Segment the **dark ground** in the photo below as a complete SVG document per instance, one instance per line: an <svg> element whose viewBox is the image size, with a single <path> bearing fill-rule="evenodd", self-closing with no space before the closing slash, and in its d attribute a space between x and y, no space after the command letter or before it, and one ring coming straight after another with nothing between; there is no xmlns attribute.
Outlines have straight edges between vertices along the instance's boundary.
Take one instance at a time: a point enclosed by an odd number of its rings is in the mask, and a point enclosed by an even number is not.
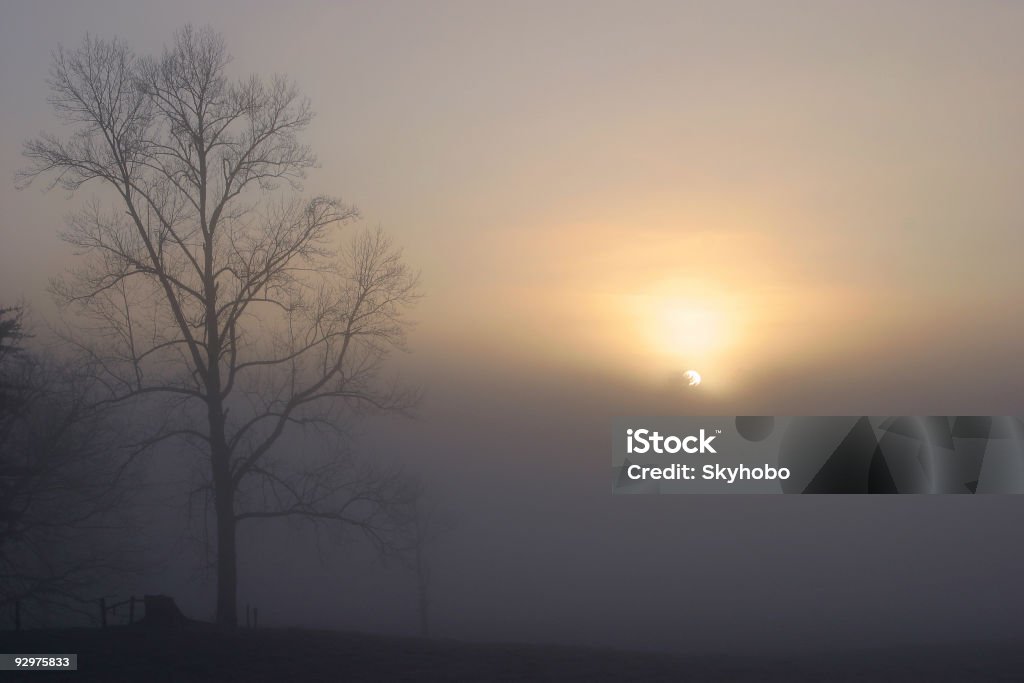
<svg viewBox="0 0 1024 683"><path fill-rule="evenodd" d="M166 629L124 628L4 632L0 636L0 652L26 654L78 654L78 672L0 672L0 681L207 681L641 681L1024 681L1024 643L981 643L940 646L920 646L823 655L764 657L692 656L522 644L485 644L293 629L273 629L222 631L211 628Z"/></svg>

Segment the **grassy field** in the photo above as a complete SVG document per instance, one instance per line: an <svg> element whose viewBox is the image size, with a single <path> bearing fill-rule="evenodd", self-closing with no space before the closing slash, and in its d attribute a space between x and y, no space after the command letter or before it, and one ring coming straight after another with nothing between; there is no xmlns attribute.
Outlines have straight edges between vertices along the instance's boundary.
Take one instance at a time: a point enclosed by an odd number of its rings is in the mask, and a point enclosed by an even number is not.
<svg viewBox="0 0 1024 683"><path fill-rule="evenodd" d="M783 657L701 657L556 646L517 644L486 644L294 629L272 629L225 631L210 628L164 629L126 628L7 632L0 634L0 652L29 654L78 653L78 672L0 672L0 680L142 681L633 681L1024 681L1024 647L1019 643L983 643L952 646L897 648L836 654Z"/></svg>

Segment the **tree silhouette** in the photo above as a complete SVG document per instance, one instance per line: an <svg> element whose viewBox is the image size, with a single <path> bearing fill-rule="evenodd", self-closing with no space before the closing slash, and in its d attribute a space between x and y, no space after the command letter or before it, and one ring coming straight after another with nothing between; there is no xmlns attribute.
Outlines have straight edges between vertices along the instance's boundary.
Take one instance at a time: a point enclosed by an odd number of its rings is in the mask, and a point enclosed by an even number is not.
<svg viewBox="0 0 1024 683"><path fill-rule="evenodd" d="M424 485L417 479L409 479L409 495L402 511L405 517L392 550L402 564L413 573L416 581L418 626L421 637L430 637L431 589L433 581L433 556L438 541L456 528L456 521L450 510L441 507L438 501L430 498Z"/></svg>
<svg viewBox="0 0 1024 683"><path fill-rule="evenodd" d="M267 517L300 517L351 524L383 543L394 505L404 489L396 474L385 476L344 458L315 461L281 445L283 435L293 427L338 429L355 410L404 411L415 403L415 392L381 381L381 364L390 350L404 345L405 311L416 297L417 278L381 231L361 231L343 247L336 240L337 229L359 217L356 209L333 197L301 198L301 181L316 159L298 137L313 118L309 104L286 77L228 79L229 56L220 34L186 25L159 57L137 57L124 42L87 37L79 50L57 50L49 82L54 111L74 129L69 139L46 134L24 145L31 165L21 174L24 182L46 174L54 184L73 191L87 183L105 186L114 198L114 211L94 201L75 216L63 237L84 257L83 265L54 284L53 290L77 323L73 339L107 390L106 402L120 403L131 399L158 403L160 419L140 448L182 438L201 451L216 522L217 622L236 624L236 534L239 521Z"/></svg>
<svg viewBox="0 0 1024 683"><path fill-rule="evenodd" d="M51 612L56 608L80 611L110 577L131 568L124 554L134 549L124 534L127 527L124 502L128 492L121 463L114 444L118 429L110 410L95 407L90 395L96 387L86 373L25 348L21 309L0 309L0 605L33 603Z"/></svg>

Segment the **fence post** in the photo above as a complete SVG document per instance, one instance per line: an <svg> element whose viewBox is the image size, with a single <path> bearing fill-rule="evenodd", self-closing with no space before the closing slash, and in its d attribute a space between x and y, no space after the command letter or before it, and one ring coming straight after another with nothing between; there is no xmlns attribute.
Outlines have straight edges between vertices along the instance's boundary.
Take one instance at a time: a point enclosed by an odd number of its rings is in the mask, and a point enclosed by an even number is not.
<svg viewBox="0 0 1024 683"><path fill-rule="evenodd" d="M129 601L129 624L134 624L135 602L135 595L131 595Z"/></svg>
<svg viewBox="0 0 1024 683"><path fill-rule="evenodd" d="M258 628L258 608L254 606L253 611L253 628Z"/></svg>
<svg viewBox="0 0 1024 683"><path fill-rule="evenodd" d="M101 615L101 627L106 629L107 625L107 614L106 603L105 598L99 598L99 604Z"/></svg>
<svg viewBox="0 0 1024 683"><path fill-rule="evenodd" d="M16 632L21 630L21 619L20 600L16 600L14 604L14 624Z"/></svg>

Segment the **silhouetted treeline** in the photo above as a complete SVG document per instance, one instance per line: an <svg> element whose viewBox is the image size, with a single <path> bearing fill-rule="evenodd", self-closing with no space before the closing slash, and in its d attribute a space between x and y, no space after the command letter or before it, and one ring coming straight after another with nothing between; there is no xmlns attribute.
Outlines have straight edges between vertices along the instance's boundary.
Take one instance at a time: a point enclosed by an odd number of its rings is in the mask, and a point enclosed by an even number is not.
<svg viewBox="0 0 1024 683"><path fill-rule="evenodd" d="M73 610L95 617L89 605L100 590L135 565L130 551L137 537L128 526L128 479L119 454L115 414L94 404L94 385L83 371L33 347L25 329L22 309L0 309L0 604L14 611L16 602L21 622L38 625Z"/></svg>

